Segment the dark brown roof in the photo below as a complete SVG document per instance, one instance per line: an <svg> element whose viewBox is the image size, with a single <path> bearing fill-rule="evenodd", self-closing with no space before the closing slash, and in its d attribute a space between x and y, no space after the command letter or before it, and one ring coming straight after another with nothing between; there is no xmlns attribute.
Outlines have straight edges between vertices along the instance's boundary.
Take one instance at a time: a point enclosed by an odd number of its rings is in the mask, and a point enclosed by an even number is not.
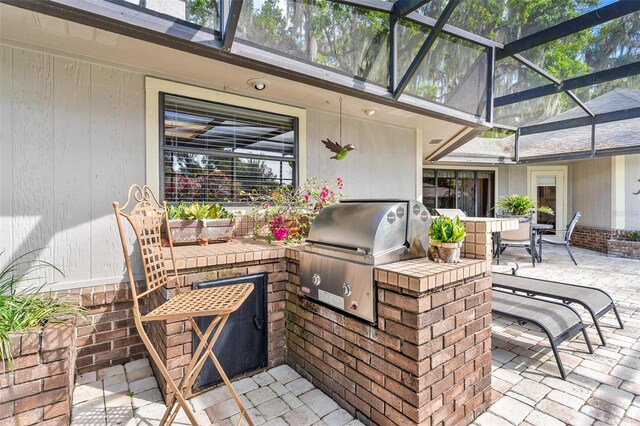
<svg viewBox="0 0 640 426"><path fill-rule="evenodd" d="M565 129L520 137L520 158L558 154L591 151L591 130L589 126ZM470 162L488 162L497 163L512 162L514 146L514 136L498 140L494 139L476 138L445 157L441 161ZM640 118L600 124L596 125L596 150L627 147L640 145ZM587 107L596 115L608 112L640 107L640 90L624 88L616 88L586 103ZM552 122L587 116L579 106L544 121Z"/></svg>

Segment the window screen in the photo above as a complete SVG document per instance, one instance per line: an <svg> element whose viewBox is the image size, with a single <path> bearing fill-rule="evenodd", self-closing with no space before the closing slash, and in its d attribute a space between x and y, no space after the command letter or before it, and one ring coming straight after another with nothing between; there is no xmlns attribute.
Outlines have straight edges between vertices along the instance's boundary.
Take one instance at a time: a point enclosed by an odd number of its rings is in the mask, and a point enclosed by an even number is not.
<svg viewBox="0 0 640 426"><path fill-rule="evenodd" d="M163 116L162 125L162 178L164 199L168 202L184 201L237 202L244 200L245 194L257 189L295 184L297 156L296 152L296 118L255 110L165 94L161 94Z"/></svg>

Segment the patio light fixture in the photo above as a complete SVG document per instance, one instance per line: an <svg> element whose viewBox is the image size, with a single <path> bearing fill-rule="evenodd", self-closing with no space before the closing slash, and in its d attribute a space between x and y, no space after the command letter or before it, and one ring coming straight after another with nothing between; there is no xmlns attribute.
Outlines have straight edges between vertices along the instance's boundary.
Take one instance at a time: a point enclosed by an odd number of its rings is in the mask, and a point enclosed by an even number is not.
<svg viewBox="0 0 640 426"><path fill-rule="evenodd" d="M366 108L368 109L363 109L362 111L365 115L369 116L373 116L378 110L377 108Z"/></svg>
<svg viewBox="0 0 640 426"><path fill-rule="evenodd" d="M251 79L247 81L248 84L258 91L262 91L266 89L268 85L268 81L261 79Z"/></svg>

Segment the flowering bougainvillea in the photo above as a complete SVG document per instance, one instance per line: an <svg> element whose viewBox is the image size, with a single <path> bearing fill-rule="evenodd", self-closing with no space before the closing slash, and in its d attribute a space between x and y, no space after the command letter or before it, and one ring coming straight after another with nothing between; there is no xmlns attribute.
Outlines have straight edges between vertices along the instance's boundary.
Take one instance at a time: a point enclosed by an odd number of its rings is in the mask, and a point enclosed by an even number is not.
<svg viewBox="0 0 640 426"><path fill-rule="evenodd" d="M332 182L319 178L310 178L297 188L286 185L262 191L255 191L248 197L254 204L251 215L257 220L253 236L266 235L267 241L281 241L288 243L300 241L308 229L309 225L323 207L339 201L344 196L341 191L344 187L343 178L338 178Z"/></svg>

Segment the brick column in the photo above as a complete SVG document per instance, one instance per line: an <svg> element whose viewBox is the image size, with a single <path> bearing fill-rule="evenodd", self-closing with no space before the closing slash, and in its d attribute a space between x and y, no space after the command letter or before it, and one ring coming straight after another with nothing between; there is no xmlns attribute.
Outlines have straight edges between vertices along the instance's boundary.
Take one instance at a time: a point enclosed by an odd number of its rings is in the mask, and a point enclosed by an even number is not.
<svg viewBox="0 0 640 426"><path fill-rule="evenodd" d="M519 224L517 219L499 218L501 219L485 218L464 218L462 221L467 232L461 251L461 256L473 259L484 259L491 263L493 252L493 234L497 232L513 230L518 229Z"/></svg>

